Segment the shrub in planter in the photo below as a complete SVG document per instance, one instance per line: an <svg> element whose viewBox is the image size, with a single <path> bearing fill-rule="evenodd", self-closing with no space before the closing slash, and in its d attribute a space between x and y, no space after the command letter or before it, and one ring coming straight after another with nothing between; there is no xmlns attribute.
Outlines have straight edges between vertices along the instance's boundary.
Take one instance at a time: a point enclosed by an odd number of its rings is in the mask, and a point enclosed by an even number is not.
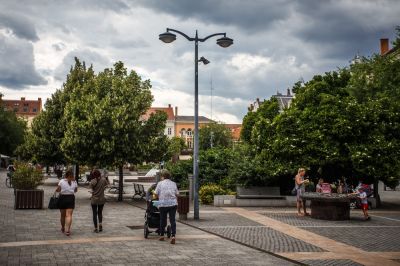
<svg viewBox="0 0 400 266"><path fill-rule="evenodd" d="M216 184L208 184L201 186L201 187L199 191L199 197L202 203L205 204L209 204L213 203L214 195L224 195L229 193L228 191L224 189L220 186Z"/></svg>
<svg viewBox="0 0 400 266"><path fill-rule="evenodd" d="M26 163L21 162L17 162L19 163L16 163L16 170L14 173L12 181L13 183L13 187L16 189L27 190L36 189L41 183L42 185L42 172L32 167Z"/></svg>
<svg viewBox="0 0 400 266"><path fill-rule="evenodd" d="M16 164L16 170L14 173L12 181L15 189L15 209L39 209L43 208L44 191L35 188L42 183L42 173L38 170L25 163L20 162Z"/></svg>

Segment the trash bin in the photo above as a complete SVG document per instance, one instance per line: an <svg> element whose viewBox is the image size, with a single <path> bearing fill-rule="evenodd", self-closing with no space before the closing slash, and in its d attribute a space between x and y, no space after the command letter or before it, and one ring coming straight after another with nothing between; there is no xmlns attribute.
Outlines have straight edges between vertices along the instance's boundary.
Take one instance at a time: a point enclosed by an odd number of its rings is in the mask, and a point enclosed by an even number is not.
<svg viewBox="0 0 400 266"><path fill-rule="evenodd" d="M179 215L179 219L182 220L187 220L187 215L189 211L189 197L187 196L178 196L177 200L178 202L177 211Z"/></svg>

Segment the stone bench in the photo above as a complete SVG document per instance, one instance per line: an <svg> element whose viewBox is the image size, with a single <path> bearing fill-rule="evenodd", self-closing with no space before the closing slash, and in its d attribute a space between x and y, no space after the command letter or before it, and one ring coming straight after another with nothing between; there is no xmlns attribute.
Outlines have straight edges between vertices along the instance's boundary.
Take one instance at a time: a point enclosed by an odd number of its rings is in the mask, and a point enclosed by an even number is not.
<svg viewBox="0 0 400 266"><path fill-rule="evenodd" d="M250 187L242 187L238 186L237 189L237 194L236 198L239 199L265 199L286 200L285 196L281 196L280 193L280 188L278 187L254 187L256 186Z"/></svg>

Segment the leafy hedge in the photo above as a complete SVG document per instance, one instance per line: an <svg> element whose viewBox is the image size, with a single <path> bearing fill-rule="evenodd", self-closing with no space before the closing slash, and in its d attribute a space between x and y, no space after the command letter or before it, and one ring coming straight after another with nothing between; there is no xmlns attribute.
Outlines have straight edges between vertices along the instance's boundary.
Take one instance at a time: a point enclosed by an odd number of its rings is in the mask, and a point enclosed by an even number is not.
<svg viewBox="0 0 400 266"><path fill-rule="evenodd" d="M209 204L213 203L214 195L222 195L231 194L232 192L228 190L223 189L220 185L214 184L207 184L200 187L199 194L200 201L204 204Z"/></svg>
<svg viewBox="0 0 400 266"><path fill-rule="evenodd" d="M34 189L41 184L43 179L42 172L39 170L37 170L33 167L26 163L22 162L18 162L14 165L16 166L16 170L13 175L12 180L14 188L19 189Z"/></svg>

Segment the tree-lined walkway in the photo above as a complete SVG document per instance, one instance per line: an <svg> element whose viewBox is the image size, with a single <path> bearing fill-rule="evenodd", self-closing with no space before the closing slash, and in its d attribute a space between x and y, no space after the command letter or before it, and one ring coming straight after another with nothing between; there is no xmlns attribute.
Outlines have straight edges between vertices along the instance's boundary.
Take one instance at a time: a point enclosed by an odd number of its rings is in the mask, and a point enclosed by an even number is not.
<svg viewBox="0 0 400 266"><path fill-rule="evenodd" d="M107 203L104 210L104 232L97 234L93 232L89 194L87 190L81 187L77 195L76 207L73 217L72 233L71 237L67 237L60 232L59 217L59 210L13 210L13 190L5 187L6 172L0 170L0 265L116 265L250 265L290 265L294 263L270 255L266 253L235 243L197 229L178 223L176 245L171 245L167 242L160 242L155 235L146 241L143 236L144 211L123 202L112 201ZM48 179L44 186L46 203L54 190L57 179Z"/></svg>

